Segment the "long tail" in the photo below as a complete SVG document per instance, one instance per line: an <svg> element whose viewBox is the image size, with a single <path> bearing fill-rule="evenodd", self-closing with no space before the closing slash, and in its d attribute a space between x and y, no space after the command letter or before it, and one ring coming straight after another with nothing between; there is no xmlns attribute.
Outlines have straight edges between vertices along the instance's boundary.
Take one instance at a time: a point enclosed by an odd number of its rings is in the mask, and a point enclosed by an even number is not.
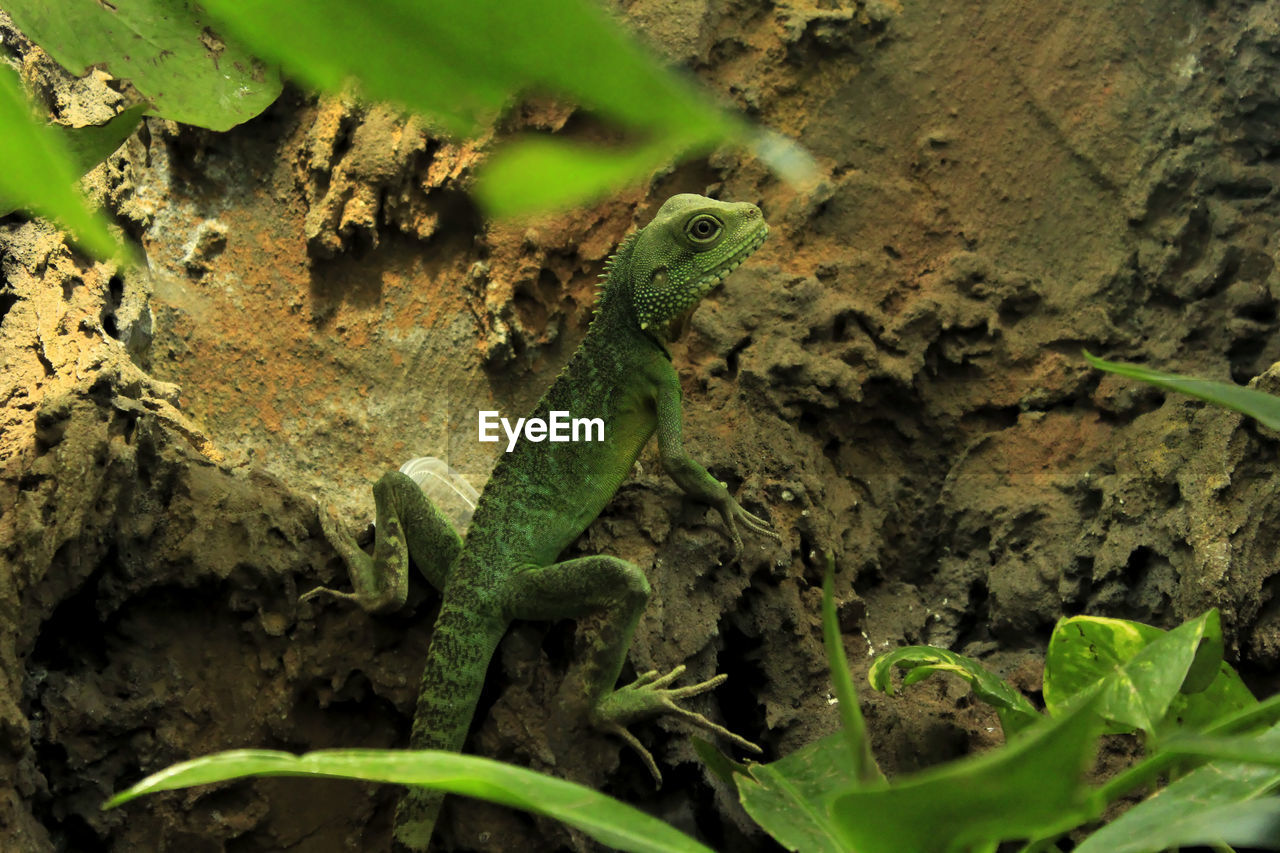
<svg viewBox="0 0 1280 853"><path fill-rule="evenodd" d="M506 623L495 617L481 615L482 610L463 589L451 590L446 595L430 643L410 739L411 748L460 751L474 713L489 662L506 629ZM412 787L400 800L396 813L394 835L397 841L411 852L426 851L444 796L442 792Z"/></svg>

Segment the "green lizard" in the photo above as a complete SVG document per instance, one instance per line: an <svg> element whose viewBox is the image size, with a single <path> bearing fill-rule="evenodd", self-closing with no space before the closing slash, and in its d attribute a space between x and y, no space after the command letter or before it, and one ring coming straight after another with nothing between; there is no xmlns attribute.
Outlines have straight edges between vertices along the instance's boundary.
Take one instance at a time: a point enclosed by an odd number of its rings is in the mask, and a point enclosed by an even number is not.
<svg viewBox="0 0 1280 853"><path fill-rule="evenodd" d="M625 725L646 716L670 712L755 752L756 746L675 702L719 686L726 675L680 689L667 686L684 671L683 665L662 676L650 671L626 687L614 689L635 629L651 592L640 567L607 554L556 562L560 553L584 532L629 474L641 450L656 430L664 469L687 494L716 508L727 526L737 558L743 546L737 527L779 540L766 521L744 510L724 485L688 456L682 443L682 390L666 344L683 332L699 301L763 242L769 230L757 206L683 194L667 200L649 225L627 238L611 258L594 317L582 344L536 407L533 418L558 410L605 421L603 442L521 443L502 455L482 493L465 541L411 479L395 471L375 484L376 540L372 558L322 515L324 531L347 562L354 592L313 589L302 600L323 594L352 600L370 612L394 610L407 600L409 558L444 596L429 648L410 739L411 748L461 750L491 657L512 619L571 619L602 610L607 618L584 666L592 726L625 739L660 782L655 761ZM413 788L400 800L394 834L407 849L427 849L443 794Z"/></svg>

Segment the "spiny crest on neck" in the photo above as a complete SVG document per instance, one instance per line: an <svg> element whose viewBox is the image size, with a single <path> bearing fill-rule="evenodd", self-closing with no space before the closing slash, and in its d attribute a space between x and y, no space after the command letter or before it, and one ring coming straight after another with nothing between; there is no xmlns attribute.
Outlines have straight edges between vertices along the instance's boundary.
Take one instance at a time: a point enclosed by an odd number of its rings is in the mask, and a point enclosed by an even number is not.
<svg viewBox="0 0 1280 853"><path fill-rule="evenodd" d="M607 307L619 305L623 296L622 292L625 288L623 281L627 277L630 257L634 250L639 231L627 235L621 242L616 249L604 262L604 269L599 275L595 286L597 293L591 316L593 325Z"/></svg>
<svg viewBox="0 0 1280 853"><path fill-rule="evenodd" d="M615 273L625 274L628 261L634 250L640 231L636 231L626 236L614 252L605 260L603 272L598 276L597 289L605 290Z"/></svg>

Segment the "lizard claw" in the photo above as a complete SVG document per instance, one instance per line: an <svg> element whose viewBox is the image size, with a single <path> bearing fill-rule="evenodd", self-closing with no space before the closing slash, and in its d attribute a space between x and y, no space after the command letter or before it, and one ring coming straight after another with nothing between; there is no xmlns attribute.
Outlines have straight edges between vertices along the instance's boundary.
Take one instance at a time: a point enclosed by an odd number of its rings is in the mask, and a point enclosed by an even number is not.
<svg viewBox="0 0 1280 853"><path fill-rule="evenodd" d="M738 524L753 533L781 542L781 536L773 530L769 522L744 509L733 496L729 496L726 502L717 508L725 523L733 543L734 549L733 562L739 560L744 549L743 542L738 530Z"/></svg>
<svg viewBox="0 0 1280 853"><path fill-rule="evenodd" d="M321 586L313 589L299 596L298 601L299 604L304 603L323 596L329 596L341 600L354 602L360 604L358 597L351 593L344 592L336 589Z"/></svg>
<svg viewBox="0 0 1280 853"><path fill-rule="evenodd" d="M620 737L638 754L660 789L662 780L654 757L625 726L641 718L664 713L673 714L695 726L731 742L740 748L757 754L762 751L760 747L700 714L679 706L676 701L710 691L727 680L727 675L719 674L703 682L678 688L668 688L670 684L685 672L687 666L680 665L662 676L654 669L637 677L633 682L608 694L597 704L593 717L597 728Z"/></svg>

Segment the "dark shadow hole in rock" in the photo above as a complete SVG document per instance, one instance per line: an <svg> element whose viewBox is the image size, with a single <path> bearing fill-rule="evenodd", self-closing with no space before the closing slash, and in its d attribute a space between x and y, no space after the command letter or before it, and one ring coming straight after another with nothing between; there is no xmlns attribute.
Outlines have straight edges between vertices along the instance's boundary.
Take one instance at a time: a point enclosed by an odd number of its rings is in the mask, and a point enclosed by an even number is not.
<svg viewBox="0 0 1280 853"><path fill-rule="evenodd" d="M1083 519L1090 519L1096 517L1101 509L1103 499L1104 495L1102 489L1091 488L1087 487L1083 489L1078 502L1079 510Z"/></svg>
<svg viewBox="0 0 1280 853"><path fill-rule="evenodd" d="M761 639L748 635L732 624L725 622L721 624L725 651L720 654L718 671L728 676L727 680L715 690L715 697L723 715L726 728L749 739L756 733L765 731L767 727L763 707L758 698L766 693L767 680L757 661L763 656Z"/></svg>
<svg viewBox="0 0 1280 853"><path fill-rule="evenodd" d="M1231 379L1238 384L1246 384L1256 375L1266 368L1269 359L1261 358L1269 343L1271 335L1267 333L1245 336L1234 342L1228 349L1228 361L1231 366Z"/></svg>
<svg viewBox="0 0 1280 853"><path fill-rule="evenodd" d="M15 294L8 291L0 292L0 327L2 327L7 314L17 302L20 298Z"/></svg>
<svg viewBox="0 0 1280 853"><path fill-rule="evenodd" d="M1063 615L1069 617L1083 614L1093 589L1093 576L1095 564L1094 559L1089 556L1076 556L1073 561L1073 566L1065 575L1072 583L1066 585L1062 605Z"/></svg>
<svg viewBox="0 0 1280 853"><path fill-rule="evenodd" d="M955 632L956 637L955 648L962 648L971 643L989 640L989 592L985 579L975 579L969 588L967 605L957 621Z"/></svg>
<svg viewBox="0 0 1280 853"><path fill-rule="evenodd" d="M1271 300L1266 300L1260 302L1243 306L1236 310L1236 315L1244 319L1267 326L1275 324L1277 317L1277 304Z"/></svg>
<svg viewBox="0 0 1280 853"><path fill-rule="evenodd" d="M727 835L732 828L726 825L722 811L715 804L713 791L704 780L705 771L700 760L680 764L663 770L663 805L657 814L674 827L697 838L717 850L750 850L743 847L741 837ZM782 847L768 847L761 849L782 851Z"/></svg>
<svg viewBox="0 0 1280 853"><path fill-rule="evenodd" d="M64 851L84 851L105 850L104 840L81 815L72 813L57 818L47 810L37 808L32 811L48 831L54 843L53 850ZM41 767L49 766L45 759L57 760L50 756L39 755ZM59 748L63 753L60 766L66 767L66 754Z"/></svg>
<svg viewBox="0 0 1280 853"><path fill-rule="evenodd" d="M1152 564L1155 553L1152 549L1146 546L1138 546L1129 554L1122 574L1124 586L1131 591L1142 585Z"/></svg>
<svg viewBox="0 0 1280 853"><path fill-rule="evenodd" d="M725 357L726 363L727 377L730 381L737 377L739 369L739 355L744 350L753 342L751 336L746 336L729 350Z"/></svg>
<svg viewBox="0 0 1280 853"><path fill-rule="evenodd" d="M815 551L813 542L806 534L802 533L800 537L800 554L801 560L806 570L805 575L807 578L820 577L820 574L815 574L818 570L818 562L820 562L820 555Z"/></svg>
<svg viewBox="0 0 1280 853"><path fill-rule="evenodd" d="M105 305L101 315L101 322L104 330L109 336L118 340L120 339L120 332L116 321L114 312Z"/></svg>
<svg viewBox="0 0 1280 853"><path fill-rule="evenodd" d="M842 312L835 315L832 327L832 340L835 342L842 342L846 340L850 313Z"/></svg>
<svg viewBox="0 0 1280 853"><path fill-rule="evenodd" d="M101 321L104 331L113 338L120 340L121 336L116 319L116 313L123 301L124 289L124 282L122 276L114 273L110 278L108 284L108 300L103 306L101 314Z"/></svg>
<svg viewBox="0 0 1280 853"><path fill-rule="evenodd" d="M59 603L50 616L42 625L31 655L28 660L28 673L38 670L60 671L72 668L100 670L107 663L103 642L104 626L98 608L99 592L97 578L100 573L96 571L72 594ZM116 548L113 544L107 548L100 565L104 568L114 566L118 559Z"/></svg>

